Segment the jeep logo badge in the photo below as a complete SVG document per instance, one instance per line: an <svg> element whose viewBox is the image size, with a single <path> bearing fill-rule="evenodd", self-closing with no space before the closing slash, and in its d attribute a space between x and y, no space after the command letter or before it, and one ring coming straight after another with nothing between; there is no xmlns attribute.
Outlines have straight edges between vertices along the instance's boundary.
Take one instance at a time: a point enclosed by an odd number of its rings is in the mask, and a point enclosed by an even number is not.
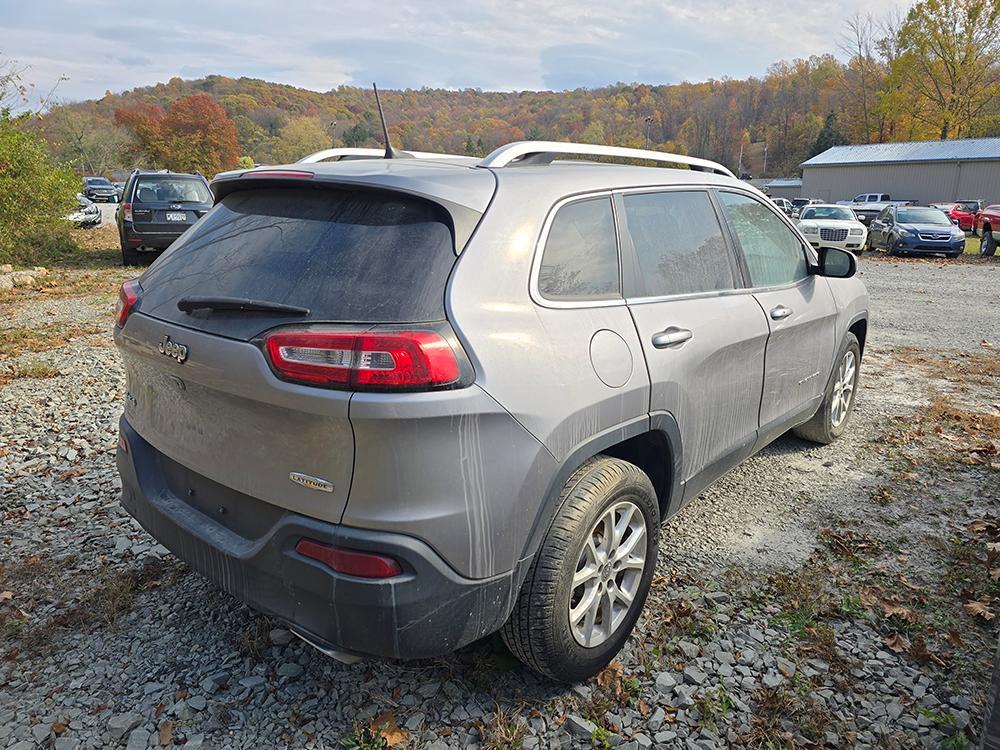
<svg viewBox="0 0 1000 750"><path fill-rule="evenodd" d="M158 352L174 359L179 363L183 363L188 357L188 346L171 341L169 335L165 335L158 346Z"/></svg>

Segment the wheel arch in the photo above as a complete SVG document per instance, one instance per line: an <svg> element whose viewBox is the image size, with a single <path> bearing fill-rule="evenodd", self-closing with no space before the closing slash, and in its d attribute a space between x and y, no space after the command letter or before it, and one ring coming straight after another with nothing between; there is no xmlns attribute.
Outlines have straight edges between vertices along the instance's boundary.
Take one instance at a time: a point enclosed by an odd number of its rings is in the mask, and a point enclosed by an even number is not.
<svg viewBox="0 0 1000 750"><path fill-rule="evenodd" d="M554 475L541 503L522 555L522 560L532 557L541 544L560 508L560 495L569 477L587 461L601 454L634 463L648 475L656 493L662 521L673 514L680 506L683 493L681 466L682 454L680 433L675 417L667 412L658 412L628 421L590 437L567 455Z"/></svg>

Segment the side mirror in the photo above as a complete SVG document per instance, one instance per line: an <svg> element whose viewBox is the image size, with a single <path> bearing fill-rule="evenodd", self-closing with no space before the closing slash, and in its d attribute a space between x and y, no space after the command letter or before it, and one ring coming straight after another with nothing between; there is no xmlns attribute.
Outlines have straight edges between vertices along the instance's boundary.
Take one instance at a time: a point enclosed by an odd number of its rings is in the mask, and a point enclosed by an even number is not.
<svg viewBox="0 0 1000 750"><path fill-rule="evenodd" d="M960 222L959 221L958 219L952 219L951 221L953 225L954 225L958 226Z"/></svg>
<svg viewBox="0 0 1000 750"><path fill-rule="evenodd" d="M851 278L857 273L857 264L856 257L850 252L835 247L822 247L818 249L819 263L812 271L817 275L833 278Z"/></svg>

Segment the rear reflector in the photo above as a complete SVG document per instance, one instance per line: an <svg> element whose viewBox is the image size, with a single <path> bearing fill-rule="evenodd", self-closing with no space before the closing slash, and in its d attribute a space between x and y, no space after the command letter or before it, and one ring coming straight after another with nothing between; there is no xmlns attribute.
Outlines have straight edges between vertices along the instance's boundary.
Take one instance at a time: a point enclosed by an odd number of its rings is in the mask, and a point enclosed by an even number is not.
<svg viewBox="0 0 1000 750"><path fill-rule="evenodd" d="M138 302L141 291L141 287L138 279L133 279L124 282L120 287L115 316L116 325L119 327L124 327L128 317L134 310Z"/></svg>
<svg viewBox="0 0 1000 750"><path fill-rule="evenodd" d="M318 386L366 391L422 390L449 385L459 381L461 371L456 356L448 342L439 334L428 331L385 332L323 331L279 331L266 336L265 345L267 355L277 375L285 380Z"/></svg>
<svg viewBox="0 0 1000 750"><path fill-rule="evenodd" d="M296 545L295 550L301 555L321 562L337 572L357 577L370 578L389 578L402 573L402 568L396 560L388 556L336 547L303 537Z"/></svg>

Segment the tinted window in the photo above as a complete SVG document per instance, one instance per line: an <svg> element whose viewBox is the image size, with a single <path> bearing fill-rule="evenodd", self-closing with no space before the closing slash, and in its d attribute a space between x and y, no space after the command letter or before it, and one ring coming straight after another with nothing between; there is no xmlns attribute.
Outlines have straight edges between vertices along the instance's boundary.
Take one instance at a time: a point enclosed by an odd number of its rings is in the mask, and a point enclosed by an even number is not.
<svg viewBox="0 0 1000 750"><path fill-rule="evenodd" d="M748 268L753 286L772 286L792 283L807 276L807 265L803 247L796 234L770 210L757 200L741 194L722 192L720 195L731 225L739 240Z"/></svg>
<svg viewBox="0 0 1000 750"><path fill-rule="evenodd" d="M659 193L625 195L623 200L629 233L634 245L645 296L656 296L725 290L736 288L736 274L717 218L708 194L704 192L663 192Z"/></svg>
<svg viewBox="0 0 1000 750"><path fill-rule="evenodd" d="M133 202L144 203L166 202L179 203L212 203L212 198L211 192L204 182L199 179L191 177L181 177L141 176L137 178L133 198Z"/></svg>
<svg viewBox="0 0 1000 750"><path fill-rule="evenodd" d="M610 198L598 198L567 204L559 209L551 224L543 253L539 275L538 286L542 295L549 299L565 301L581 301L615 299L620 297L620 288L616 233Z"/></svg>
<svg viewBox="0 0 1000 750"><path fill-rule="evenodd" d="M400 194L303 188L257 190L231 193L176 242L142 275L142 312L187 326L247 339L274 325L301 321L384 322L418 322L444 319L445 285L456 258L449 219L440 206ZM227 296L263 300L310 308L306 317L235 314L221 312L186 314L176 310L177 300L186 296Z"/></svg>

